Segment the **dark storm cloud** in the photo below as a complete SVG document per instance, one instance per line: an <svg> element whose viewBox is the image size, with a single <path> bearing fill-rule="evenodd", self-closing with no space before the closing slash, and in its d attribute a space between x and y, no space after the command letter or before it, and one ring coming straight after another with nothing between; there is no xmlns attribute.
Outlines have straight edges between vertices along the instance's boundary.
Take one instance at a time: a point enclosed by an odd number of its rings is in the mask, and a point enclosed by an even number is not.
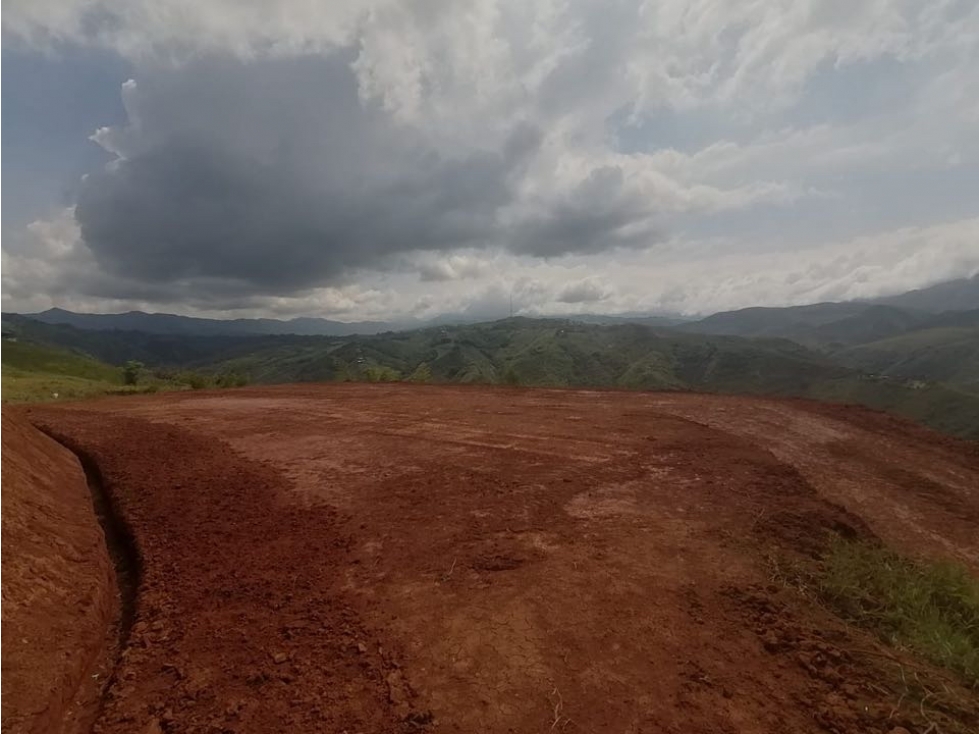
<svg viewBox="0 0 979 734"><path fill-rule="evenodd" d="M566 195L548 203L542 210L522 223L511 234L511 249L518 252L543 257L574 253L583 254L600 252L617 246L622 247L645 245L660 238L649 222L649 202L627 191L621 169L605 166L594 171Z"/></svg>
<svg viewBox="0 0 979 734"><path fill-rule="evenodd" d="M252 62L199 61L190 67L145 75L126 94L131 126L99 136L104 145L120 152L121 160L84 180L75 211L84 241L104 269L116 275L149 283L165 283L191 279L222 279L249 284L256 292L285 293L331 280L347 268L380 264L389 256L418 249L441 250L485 243L500 235L495 224L498 209L512 201L512 181L541 140L532 126L516 126L500 149L442 153L410 129L393 125L380 110L361 102L345 59L311 59Z"/></svg>
<svg viewBox="0 0 979 734"><path fill-rule="evenodd" d="M123 163L115 170L89 178L75 210L84 239L106 269L149 281L168 281L182 278L223 277L242 280L277 291L315 284L348 267L372 263L387 255L420 247L442 250L490 235L494 208L506 197L504 162L489 155L459 161L419 160L416 166L367 188L342 181L298 182L290 169L252 160L191 141L172 140L159 149Z"/></svg>

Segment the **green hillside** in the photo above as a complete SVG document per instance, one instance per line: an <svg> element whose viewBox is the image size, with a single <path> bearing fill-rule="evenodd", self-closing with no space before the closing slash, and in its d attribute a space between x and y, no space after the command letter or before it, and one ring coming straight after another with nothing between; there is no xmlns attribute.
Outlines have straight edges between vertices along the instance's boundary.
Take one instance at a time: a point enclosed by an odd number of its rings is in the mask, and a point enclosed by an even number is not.
<svg viewBox="0 0 979 734"><path fill-rule="evenodd" d="M361 379L380 368L407 377L424 364L436 381L497 383L512 382L527 385L568 386L609 386L654 389L711 386L727 390L744 389L772 391L799 389L813 379L846 373L821 356L785 340L752 340L682 334L630 324L607 326L585 324L564 320L514 318L484 324L444 327L351 339L277 344L217 363L220 367L242 372L258 382L351 379Z"/></svg>
<svg viewBox="0 0 979 734"><path fill-rule="evenodd" d="M116 369L77 354L81 351L117 365L133 358L142 361L162 384L182 383L192 386L327 381L384 381L399 380L567 387L608 387L648 390L677 390L801 397L856 403L897 413L953 434L979 439L979 395L949 384L970 375L969 336L947 326L906 335L888 353L879 347L894 340L873 342L877 351L842 350L846 360L830 352L813 350L789 340L689 333L637 324L587 324L569 320L516 318L480 324L445 326L367 336L335 337L313 336L177 336L118 331L87 331L68 326L43 324L19 317L5 321L5 329L57 349L57 356L36 346L29 357L12 353L11 359L46 375L71 375L73 379L99 379ZM910 343L921 347L917 359L904 359ZM902 360L907 370L878 368ZM954 349L949 329L965 342ZM871 364L870 354L881 354L880 361ZM37 390L58 392L46 383ZM5 399L8 364L5 352ZM933 366L927 359L937 351Z"/></svg>
<svg viewBox="0 0 979 734"><path fill-rule="evenodd" d="M939 313L912 310L891 305L847 302L784 308L753 308L715 314L700 321L676 327L687 332L706 335L719 334L756 338L781 337L809 347L841 366L878 376L929 383L946 383L960 390L979 392L979 310L947 311Z"/></svg>
<svg viewBox="0 0 979 734"><path fill-rule="evenodd" d="M124 389L121 370L87 356L66 350L4 338L2 345L2 397L5 402L16 402L88 397Z"/></svg>
<svg viewBox="0 0 979 734"><path fill-rule="evenodd" d="M885 378L862 377L823 381L812 386L805 396L819 400L840 403L858 404L899 415L948 434L979 441L979 395L940 383L925 383L915 380L900 380Z"/></svg>
<svg viewBox="0 0 979 734"><path fill-rule="evenodd" d="M915 331L902 335L863 344L840 351L833 356L842 363L865 372L898 378L945 382L963 389L979 392L979 328L957 327L940 327Z"/></svg>
<svg viewBox="0 0 979 734"><path fill-rule="evenodd" d="M192 374L184 374L165 377L154 374L137 363L130 367L130 385L125 378L127 370L120 366L115 366L75 350L27 341L8 332L2 340L2 398L4 402L31 402L89 398L107 395L122 395L186 388L190 386L219 387L234 386L228 375L217 375L211 379Z"/></svg>
<svg viewBox="0 0 979 734"><path fill-rule="evenodd" d="M5 374L9 369L13 373L41 373L70 376L86 379L121 384L121 372L118 368L83 354L75 353L67 350L9 339L4 339L2 346L2 363Z"/></svg>
<svg viewBox="0 0 979 734"><path fill-rule="evenodd" d="M515 318L486 324L431 329L330 342L277 345L216 364L219 368L242 373L258 383L333 380L414 379L423 374L426 381L499 383L544 386L633 388L638 389L689 389L710 392L809 397L817 399L861 404L899 414L952 434L979 439L979 396L942 384L867 375L834 362L830 357L789 341L686 334L634 325L598 326L565 321Z"/></svg>

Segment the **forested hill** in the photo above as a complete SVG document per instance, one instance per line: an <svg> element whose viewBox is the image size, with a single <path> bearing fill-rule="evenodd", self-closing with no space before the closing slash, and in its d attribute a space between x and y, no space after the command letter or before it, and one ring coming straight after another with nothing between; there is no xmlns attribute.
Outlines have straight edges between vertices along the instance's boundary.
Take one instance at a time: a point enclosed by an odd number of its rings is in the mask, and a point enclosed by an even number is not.
<svg viewBox="0 0 979 734"><path fill-rule="evenodd" d="M848 351L845 359L780 338L760 338L692 333L639 324L587 324L569 320L514 318L480 324L436 327L368 336L179 336L130 331L96 331L42 323L24 317L4 316L7 336L88 355L115 365L137 359L162 376L173 370L198 370L206 373L239 375L248 381L265 383L339 380L395 380L641 389L669 389L795 396L859 403L899 413L951 433L979 438L979 396L960 386L910 376L873 374L852 365L870 356Z"/></svg>

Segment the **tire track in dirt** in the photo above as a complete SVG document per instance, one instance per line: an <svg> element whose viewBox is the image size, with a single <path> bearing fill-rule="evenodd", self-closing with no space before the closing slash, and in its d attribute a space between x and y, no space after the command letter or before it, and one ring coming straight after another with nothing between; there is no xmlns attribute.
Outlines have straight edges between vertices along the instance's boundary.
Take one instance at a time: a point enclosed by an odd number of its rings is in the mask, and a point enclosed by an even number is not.
<svg viewBox="0 0 979 734"><path fill-rule="evenodd" d="M642 401L649 408L683 416L744 439L799 471L821 496L865 519L876 535L903 552L941 558L951 556L979 573L979 452L967 442L948 438L884 414L853 408L860 421L855 424L846 420L851 408L800 401L782 401L736 397L655 394Z"/></svg>

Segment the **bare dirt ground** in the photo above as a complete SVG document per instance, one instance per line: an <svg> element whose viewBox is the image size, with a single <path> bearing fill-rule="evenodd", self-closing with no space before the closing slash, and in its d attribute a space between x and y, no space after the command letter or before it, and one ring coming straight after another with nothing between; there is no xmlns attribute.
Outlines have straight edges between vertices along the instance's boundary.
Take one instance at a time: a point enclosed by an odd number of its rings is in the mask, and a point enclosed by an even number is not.
<svg viewBox="0 0 979 734"><path fill-rule="evenodd" d="M142 572L135 623L94 731L108 732L423 731L456 732L813 732L968 731L979 727L979 703L952 678L893 651L772 578L771 557L816 554L828 531L880 539L907 553L959 559L979 575L979 456L974 447L868 411L807 403L695 395L416 386L324 385L129 398L31 410L29 418L96 462L106 491L135 536ZM893 680L896 669L918 673L956 695L954 706L914 700Z"/></svg>
<svg viewBox="0 0 979 734"><path fill-rule="evenodd" d="M103 682L111 671L120 608L112 566L100 528L95 516L82 468L72 453L35 430L22 416L4 407L2 421L3 465L2 564L2 686L3 704L2 731L6 734L25 732L63 732L67 734L88 731L97 712Z"/></svg>

